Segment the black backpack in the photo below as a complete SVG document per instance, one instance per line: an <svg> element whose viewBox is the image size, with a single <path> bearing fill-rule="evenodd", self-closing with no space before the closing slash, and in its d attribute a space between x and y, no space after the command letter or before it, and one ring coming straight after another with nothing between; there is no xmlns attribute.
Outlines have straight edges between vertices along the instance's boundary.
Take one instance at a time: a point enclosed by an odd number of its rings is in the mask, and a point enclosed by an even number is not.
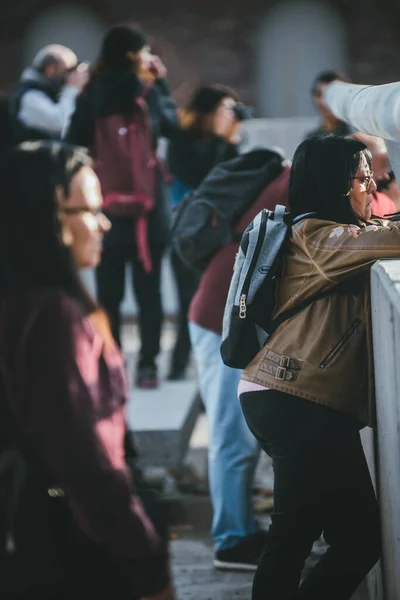
<svg viewBox="0 0 400 600"><path fill-rule="evenodd" d="M235 236L233 230L239 218L252 204L265 187L282 173L285 166L285 158L277 152L267 149L256 149L219 164L214 167L196 190L186 196L177 207L172 233L172 249L186 267L196 270L204 270L212 257L219 249L234 241L240 241L241 236Z"/></svg>

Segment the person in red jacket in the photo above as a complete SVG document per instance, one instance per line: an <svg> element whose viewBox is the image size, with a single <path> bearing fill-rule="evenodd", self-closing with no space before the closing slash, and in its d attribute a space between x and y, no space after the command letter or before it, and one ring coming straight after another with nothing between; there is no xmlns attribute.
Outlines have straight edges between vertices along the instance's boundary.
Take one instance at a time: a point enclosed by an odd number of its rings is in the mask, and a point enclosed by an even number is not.
<svg viewBox="0 0 400 600"><path fill-rule="evenodd" d="M135 492L135 486L125 462L125 454L127 381L123 357L114 341L107 319L84 289L79 279L78 268L94 268L100 260L103 235L111 225L101 211L102 200L99 182L84 151L60 142L29 142L18 148L11 156L2 175L3 194L0 242L0 596L3 600L81 600L89 598L173 600L167 545L161 540Z"/></svg>
<svg viewBox="0 0 400 600"><path fill-rule="evenodd" d="M390 208L392 213L400 211L400 191L399 186L397 180L393 171L392 170L388 172L387 178L378 180L377 183L378 192L385 195L391 202Z"/></svg>
<svg viewBox="0 0 400 600"><path fill-rule="evenodd" d="M392 199L383 191L377 191L372 194L373 198L372 203L372 215L379 217L383 217L394 214L397 210L396 206Z"/></svg>
<svg viewBox="0 0 400 600"><path fill-rule="evenodd" d="M212 533L215 545L214 568L226 570L256 570L265 542L265 532L259 531L252 505L252 480L259 452L258 444L246 426L237 395L237 390L242 371L225 366L220 355L223 315L239 243L232 243L219 250L209 264L202 277L198 290L193 299L188 314L192 346L197 368L200 389L209 421L209 474L213 516ZM250 222L263 208L272 209L277 204L288 205L289 168L285 167L281 175L270 183L241 218L235 229L234 234L242 234Z"/></svg>

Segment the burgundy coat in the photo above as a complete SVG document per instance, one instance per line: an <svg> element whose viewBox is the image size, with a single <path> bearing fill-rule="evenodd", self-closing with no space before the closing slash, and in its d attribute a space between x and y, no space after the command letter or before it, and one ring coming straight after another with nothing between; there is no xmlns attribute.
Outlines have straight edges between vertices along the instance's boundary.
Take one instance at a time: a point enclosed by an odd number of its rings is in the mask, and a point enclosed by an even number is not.
<svg viewBox="0 0 400 600"><path fill-rule="evenodd" d="M0 382L0 453L15 443L17 437L32 450L48 475L47 485L56 484L62 488L78 526L91 538L102 545L117 561L132 590L132 598L151 595L165 588L169 582L167 549L158 538L133 488L133 483L124 461L125 411L127 388L123 357L115 345L107 346L75 299L58 290L48 289L9 297L0 304L0 366L4 367ZM24 490L16 522L17 552L11 561L5 559L6 499L10 490L10 478L0 474L0 598L5 597L5 590L24 593L39 586L57 586L60 574L46 507L43 501L43 481L36 477L31 478ZM4 394L6 378L8 382L8 393Z"/></svg>

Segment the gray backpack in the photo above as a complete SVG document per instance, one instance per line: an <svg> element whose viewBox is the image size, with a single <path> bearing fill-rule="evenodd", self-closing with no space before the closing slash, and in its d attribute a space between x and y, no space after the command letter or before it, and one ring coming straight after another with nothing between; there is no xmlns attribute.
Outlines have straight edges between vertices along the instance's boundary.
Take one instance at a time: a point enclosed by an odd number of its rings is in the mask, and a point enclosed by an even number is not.
<svg viewBox="0 0 400 600"><path fill-rule="evenodd" d="M291 225L307 217L315 216L315 213L308 213L291 219L284 206L277 205L274 211L263 209L249 225L243 234L235 264L224 314L221 353L223 361L228 367L244 369L263 346L272 332L282 323L299 312L317 298L310 299L291 310L284 313L272 321L272 316L276 303L276 290L279 259L291 231Z"/></svg>

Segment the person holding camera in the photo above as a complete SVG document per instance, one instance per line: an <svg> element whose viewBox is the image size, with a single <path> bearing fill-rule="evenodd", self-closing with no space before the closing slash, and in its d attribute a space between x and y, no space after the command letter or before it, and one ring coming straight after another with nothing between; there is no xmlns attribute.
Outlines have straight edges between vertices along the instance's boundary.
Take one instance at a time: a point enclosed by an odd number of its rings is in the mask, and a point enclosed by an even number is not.
<svg viewBox="0 0 400 600"><path fill-rule="evenodd" d="M133 274L132 283L139 310L138 316L141 345L136 374L137 387L150 389L159 386L156 360L159 353L162 322L161 283L161 265L170 230L170 209L161 169L156 153L158 140L162 136L169 138L179 127L176 111L166 80L167 71L160 59L152 53L146 37L139 27L128 25L116 25L109 30L103 40L98 61L89 83L79 98L66 138L69 142L87 147L95 160L96 170L99 176L105 201L104 210L112 224L112 229L105 235L102 259L96 273L98 300L108 314L115 340L121 346L121 319L120 306L124 297L126 265L131 264Z"/></svg>
<svg viewBox="0 0 400 600"><path fill-rule="evenodd" d="M168 152L168 166L173 178L171 189L173 204L177 205L184 195L197 188L210 171L219 163L237 156L238 150L240 122L250 116L250 110L238 101L238 95L227 86L216 85L202 86L195 90L188 104L179 111L181 130L170 142ZM178 291L180 311L177 337L172 356L169 375L170 380L184 379L190 353L190 339L188 329L187 314L190 303L199 283L199 275L185 267L176 255L172 253L171 260Z"/></svg>
<svg viewBox="0 0 400 600"><path fill-rule="evenodd" d="M9 116L12 142L16 144L29 140L50 139L60 139L69 119L75 108L75 101L78 94L87 82L89 74L89 66L85 63L79 64L75 53L70 49L61 45L54 44L43 47L36 55L32 62L32 66L23 72L19 86L9 98Z"/></svg>

